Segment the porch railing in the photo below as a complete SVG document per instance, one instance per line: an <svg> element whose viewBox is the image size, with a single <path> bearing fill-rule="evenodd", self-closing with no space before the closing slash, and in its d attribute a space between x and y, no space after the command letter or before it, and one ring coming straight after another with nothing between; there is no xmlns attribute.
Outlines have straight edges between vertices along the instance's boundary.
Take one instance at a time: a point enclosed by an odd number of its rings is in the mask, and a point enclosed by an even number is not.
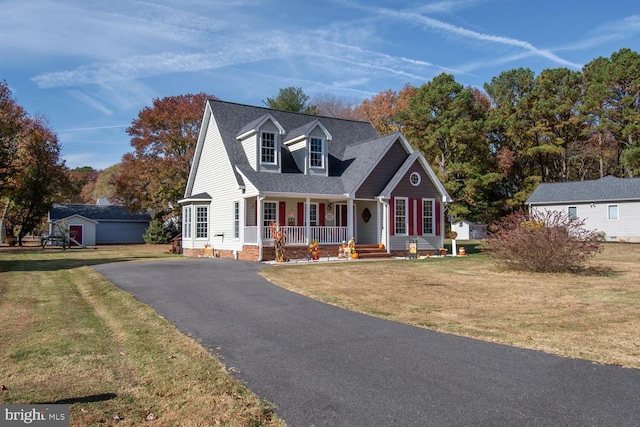
<svg viewBox="0 0 640 427"><path fill-rule="evenodd" d="M306 235L307 228L304 226L280 226L280 230L285 232L285 244L298 245L305 245L311 240L316 240L321 244L337 244L348 240L347 233L347 227L325 226L314 226L310 227L310 236ZM244 239L246 244L258 244L258 226L250 226L244 228ZM268 227L261 227L262 233L263 244L269 246L273 244L272 228Z"/></svg>

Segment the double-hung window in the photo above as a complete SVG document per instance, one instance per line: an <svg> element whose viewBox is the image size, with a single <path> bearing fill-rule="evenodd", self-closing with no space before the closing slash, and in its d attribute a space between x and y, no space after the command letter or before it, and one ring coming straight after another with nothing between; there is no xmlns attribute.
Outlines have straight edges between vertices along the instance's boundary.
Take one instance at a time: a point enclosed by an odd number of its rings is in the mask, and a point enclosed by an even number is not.
<svg viewBox="0 0 640 427"><path fill-rule="evenodd" d="M324 156L323 154L324 150L324 146L323 139L319 138L311 138L309 147L310 157L310 166L317 168L323 168L323 162Z"/></svg>
<svg viewBox="0 0 640 427"><path fill-rule="evenodd" d="M575 206L571 206L569 207L568 208L568 213L569 219L573 220L578 218L577 211L577 207Z"/></svg>
<svg viewBox="0 0 640 427"><path fill-rule="evenodd" d="M611 221L618 221L619 219L619 206L617 205L608 205L608 220Z"/></svg>
<svg viewBox="0 0 640 427"><path fill-rule="evenodd" d="M208 238L208 206L196 206L196 239L204 239Z"/></svg>
<svg viewBox="0 0 640 427"><path fill-rule="evenodd" d="M422 231L424 235L434 235L434 225L435 221L434 211L435 211L434 207L435 201L432 199L423 199L422 204L423 204L422 215Z"/></svg>
<svg viewBox="0 0 640 427"><path fill-rule="evenodd" d="M240 237L240 203L236 200L233 204L234 227L234 239L239 239Z"/></svg>
<svg viewBox="0 0 640 427"><path fill-rule="evenodd" d="M315 203L311 203L309 206L309 216L310 226L317 226L318 224L318 205Z"/></svg>
<svg viewBox="0 0 640 427"><path fill-rule="evenodd" d="M261 132L261 163L266 164L276 164L276 141L275 134L271 132Z"/></svg>
<svg viewBox="0 0 640 427"><path fill-rule="evenodd" d="M191 239L192 235L192 207L190 206L186 206L183 210L183 228L182 232L185 239Z"/></svg>
<svg viewBox="0 0 640 427"><path fill-rule="evenodd" d="M267 227L273 224L277 224L277 207L276 202L264 202L263 222L263 226Z"/></svg>
<svg viewBox="0 0 640 427"><path fill-rule="evenodd" d="M395 235L407 235L407 198L396 198L394 207L395 213Z"/></svg>

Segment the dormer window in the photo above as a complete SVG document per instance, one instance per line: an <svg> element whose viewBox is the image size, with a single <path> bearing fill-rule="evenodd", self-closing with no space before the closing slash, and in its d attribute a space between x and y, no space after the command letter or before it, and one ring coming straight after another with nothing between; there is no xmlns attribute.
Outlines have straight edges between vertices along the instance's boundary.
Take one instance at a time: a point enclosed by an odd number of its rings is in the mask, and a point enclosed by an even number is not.
<svg viewBox="0 0 640 427"><path fill-rule="evenodd" d="M271 132L261 132L261 163L266 164L276 164L276 153L275 134Z"/></svg>
<svg viewBox="0 0 640 427"><path fill-rule="evenodd" d="M311 138L309 147L310 159L310 167L320 168L324 168L324 140L320 138Z"/></svg>

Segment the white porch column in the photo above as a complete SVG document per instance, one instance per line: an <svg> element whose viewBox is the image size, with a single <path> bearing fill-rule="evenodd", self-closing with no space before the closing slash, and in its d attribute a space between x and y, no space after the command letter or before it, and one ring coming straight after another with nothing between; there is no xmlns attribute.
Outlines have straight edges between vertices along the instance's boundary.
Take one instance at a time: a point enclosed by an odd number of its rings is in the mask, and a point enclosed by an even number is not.
<svg viewBox="0 0 640 427"><path fill-rule="evenodd" d="M353 199L349 197L347 200L347 239L351 239L349 238L354 237L354 230Z"/></svg>
<svg viewBox="0 0 640 427"><path fill-rule="evenodd" d="M382 242L382 234L381 236L382 230L382 205L380 200L377 200L376 205L377 230L377 242L380 243Z"/></svg>
<svg viewBox="0 0 640 427"><path fill-rule="evenodd" d="M256 217L258 247L258 261L262 261L263 255L263 225L262 227L263 219L263 207L262 203L263 197L258 194L257 199L256 207L257 211Z"/></svg>
<svg viewBox="0 0 640 427"><path fill-rule="evenodd" d="M307 197L305 203L305 232L307 241L308 243L311 239L311 235L310 216L310 198Z"/></svg>

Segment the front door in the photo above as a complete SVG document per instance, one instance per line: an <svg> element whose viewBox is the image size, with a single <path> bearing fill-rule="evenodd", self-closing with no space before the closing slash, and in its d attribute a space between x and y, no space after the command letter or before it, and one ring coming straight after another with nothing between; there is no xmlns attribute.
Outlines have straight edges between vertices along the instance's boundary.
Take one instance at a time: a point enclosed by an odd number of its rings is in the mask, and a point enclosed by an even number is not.
<svg viewBox="0 0 640 427"><path fill-rule="evenodd" d="M83 226L81 225L70 225L69 228L70 246L75 246L84 244L83 243Z"/></svg>

